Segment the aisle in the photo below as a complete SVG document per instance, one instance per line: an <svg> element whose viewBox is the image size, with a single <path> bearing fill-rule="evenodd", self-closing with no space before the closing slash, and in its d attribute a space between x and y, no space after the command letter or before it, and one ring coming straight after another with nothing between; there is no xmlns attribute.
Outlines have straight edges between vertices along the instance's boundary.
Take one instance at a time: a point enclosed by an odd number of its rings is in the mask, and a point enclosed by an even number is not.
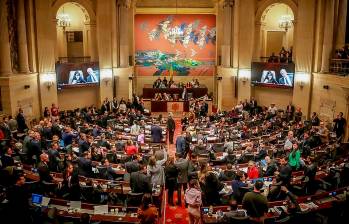
<svg viewBox="0 0 349 224"><path fill-rule="evenodd" d="M184 206L180 207L176 206L169 206L167 203L166 207L166 211L165 216L166 224L189 224L187 212ZM174 144L178 135L180 135L182 130L181 123L181 118L174 118L176 125L176 129L174 135ZM175 144L171 145L169 145L169 152L170 156L175 156ZM174 203L178 202L177 201L177 192L175 192L174 195ZM184 204L184 199L182 196L182 204Z"/></svg>

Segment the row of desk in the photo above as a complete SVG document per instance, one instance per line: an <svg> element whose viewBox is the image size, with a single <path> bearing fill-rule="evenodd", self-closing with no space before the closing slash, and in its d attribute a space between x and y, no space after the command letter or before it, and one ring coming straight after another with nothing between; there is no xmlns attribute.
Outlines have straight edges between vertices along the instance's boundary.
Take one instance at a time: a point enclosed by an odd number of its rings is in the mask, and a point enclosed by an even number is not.
<svg viewBox="0 0 349 224"><path fill-rule="evenodd" d="M173 95L174 94L178 94L180 97L183 91L183 88L150 88L146 87L144 88L143 89L143 98L147 99L151 99L154 98L156 93L165 93ZM208 88L206 87L199 87L197 88L187 88L187 90L188 94L192 94L192 97L195 98L199 98L204 96L207 95L208 91Z"/></svg>

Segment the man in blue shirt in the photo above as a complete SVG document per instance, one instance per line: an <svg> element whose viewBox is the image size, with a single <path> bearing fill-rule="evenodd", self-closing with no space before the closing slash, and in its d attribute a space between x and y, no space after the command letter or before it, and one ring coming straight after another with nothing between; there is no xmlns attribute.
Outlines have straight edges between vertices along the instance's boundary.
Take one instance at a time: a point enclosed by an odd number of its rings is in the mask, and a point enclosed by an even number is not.
<svg viewBox="0 0 349 224"><path fill-rule="evenodd" d="M232 194L235 200L239 203L241 203L243 196L242 192L241 192L240 188L244 187L248 187L248 184L245 183L245 175L242 171L238 171L240 172L237 172L235 180L232 181L232 186L233 194Z"/></svg>

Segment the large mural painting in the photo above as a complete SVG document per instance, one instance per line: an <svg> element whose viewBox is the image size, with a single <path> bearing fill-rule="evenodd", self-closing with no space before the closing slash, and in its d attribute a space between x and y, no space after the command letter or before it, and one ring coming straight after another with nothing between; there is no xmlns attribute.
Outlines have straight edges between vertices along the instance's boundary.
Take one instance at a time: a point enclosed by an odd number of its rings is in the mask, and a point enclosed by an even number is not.
<svg viewBox="0 0 349 224"><path fill-rule="evenodd" d="M167 15L163 14L159 15L147 15L141 14L135 16L135 52L136 74L142 76L162 76L166 75L173 76L209 76L214 74L216 51L216 19L215 15L189 15L185 14Z"/></svg>

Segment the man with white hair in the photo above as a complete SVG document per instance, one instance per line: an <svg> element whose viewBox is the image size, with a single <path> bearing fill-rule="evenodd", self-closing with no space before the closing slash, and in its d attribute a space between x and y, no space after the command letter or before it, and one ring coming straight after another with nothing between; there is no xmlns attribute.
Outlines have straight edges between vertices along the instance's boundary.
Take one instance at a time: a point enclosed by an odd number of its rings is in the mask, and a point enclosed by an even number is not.
<svg viewBox="0 0 349 224"><path fill-rule="evenodd" d="M86 78L86 82L91 83L91 82L93 83L98 82L98 80L92 68L88 68L87 70L88 76Z"/></svg>
<svg viewBox="0 0 349 224"><path fill-rule="evenodd" d="M48 154L44 153L43 152L40 156L40 161L38 165L38 172L40 177L40 181L43 182L51 183L53 182L53 178L50 173L49 167L48 166L49 158Z"/></svg>

